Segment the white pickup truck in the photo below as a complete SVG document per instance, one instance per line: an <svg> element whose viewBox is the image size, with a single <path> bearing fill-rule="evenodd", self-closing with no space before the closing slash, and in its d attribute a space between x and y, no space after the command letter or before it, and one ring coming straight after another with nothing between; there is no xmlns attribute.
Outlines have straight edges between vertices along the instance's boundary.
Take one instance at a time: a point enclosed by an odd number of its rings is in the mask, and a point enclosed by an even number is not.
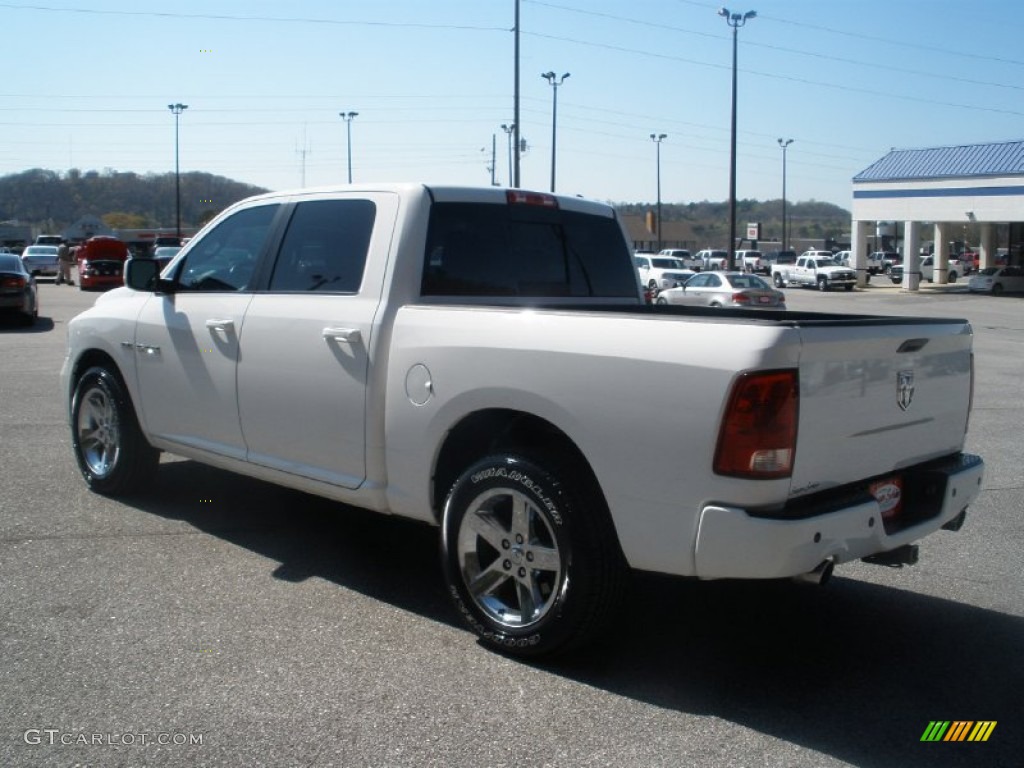
<svg viewBox="0 0 1024 768"><path fill-rule="evenodd" d="M956 282L959 277L969 274L970 264L953 259L948 260L947 271L947 282L951 284ZM935 259L934 255L930 255L921 259L920 266L921 278L929 282L934 282L934 265ZM903 281L904 264L895 264L890 267L889 276L893 283L899 284Z"/></svg>
<svg viewBox="0 0 1024 768"><path fill-rule="evenodd" d="M672 288L682 284L696 272L686 267L682 259L639 252L634 255L634 260L641 282L651 290L656 292Z"/></svg>
<svg viewBox="0 0 1024 768"><path fill-rule="evenodd" d="M852 268L836 265L830 252L821 251L819 252L806 252L799 257L793 265L774 264L772 268L772 279L776 287L795 286L815 287L822 291L826 291L840 287L850 292L856 284L856 273Z"/></svg>
<svg viewBox="0 0 1024 768"><path fill-rule="evenodd" d="M233 205L205 227L161 272L152 258L127 261L126 282L71 321L62 379L74 455L86 483L96 492L116 496L149 488L163 451L378 512L405 516L438 526L444 573L456 611L488 646L527 657L564 652L596 637L610 637L631 568L708 579L826 578L834 565L861 558L898 565L916 560L916 541L942 528L957 529L980 488L984 462L963 452L973 377L971 328L964 320L646 306L624 229L613 208L581 199L505 189L382 184L264 195ZM679 408L682 391L699 401Z"/></svg>

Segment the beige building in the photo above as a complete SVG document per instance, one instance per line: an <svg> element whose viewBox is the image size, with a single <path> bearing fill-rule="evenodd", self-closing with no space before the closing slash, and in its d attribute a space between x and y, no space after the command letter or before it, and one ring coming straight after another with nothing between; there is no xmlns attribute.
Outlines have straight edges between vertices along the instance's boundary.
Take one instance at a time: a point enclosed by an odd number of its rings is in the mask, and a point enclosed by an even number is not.
<svg viewBox="0 0 1024 768"><path fill-rule="evenodd" d="M1011 263L1020 263L1022 242L1024 238L1024 141L892 151L854 177L851 239L858 284L863 286L867 279L868 242L879 222L903 222L904 290L917 290L920 282L920 247L922 240L934 240L938 282L945 282L951 243L963 229L965 223L975 224L980 232L979 261L981 268L994 265L997 248L1006 247ZM1009 235L1006 242L995 242L996 227L1006 223Z"/></svg>

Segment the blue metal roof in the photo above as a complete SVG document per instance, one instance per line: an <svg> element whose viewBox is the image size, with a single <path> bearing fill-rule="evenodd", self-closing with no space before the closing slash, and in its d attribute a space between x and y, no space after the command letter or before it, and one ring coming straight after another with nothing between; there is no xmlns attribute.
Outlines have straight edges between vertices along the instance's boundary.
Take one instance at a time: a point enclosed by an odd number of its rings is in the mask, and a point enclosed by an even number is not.
<svg viewBox="0 0 1024 768"><path fill-rule="evenodd" d="M1024 175L1024 140L1018 141L933 148L893 150L853 178L853 182L877 182L934 179L944 179L962 177Z"/></svg>

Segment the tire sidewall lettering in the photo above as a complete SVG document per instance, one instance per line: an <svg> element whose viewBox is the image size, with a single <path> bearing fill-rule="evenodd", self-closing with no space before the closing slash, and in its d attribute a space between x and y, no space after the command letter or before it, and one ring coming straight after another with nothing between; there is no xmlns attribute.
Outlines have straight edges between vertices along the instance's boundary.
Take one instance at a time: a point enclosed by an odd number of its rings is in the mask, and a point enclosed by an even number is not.
<svg viewBox="0 0 1024 768"><path fill-rule="evenodd" d="M470 476L469 480L473 485L477 485L485 481L495 479L502 479L517 483L534 497L543 507L548 514L553 523L559 526L563 526L563 519L556 502L540 483L536 482L527 474L518 470L509 470L504 467L493 467L476 472Z"/></svg>

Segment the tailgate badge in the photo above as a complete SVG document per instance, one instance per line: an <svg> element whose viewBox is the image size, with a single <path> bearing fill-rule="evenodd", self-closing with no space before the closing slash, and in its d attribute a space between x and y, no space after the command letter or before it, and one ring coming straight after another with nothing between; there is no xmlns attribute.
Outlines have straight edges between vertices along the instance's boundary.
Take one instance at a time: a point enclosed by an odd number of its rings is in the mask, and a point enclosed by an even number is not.
<svg viewBox="0 0 1024 768"><path fill-rule="evenodd" d="M914 392L914 374L913 370L897 371L897 402L900 408L905 411L909 408L913 398Z"/></svg>

